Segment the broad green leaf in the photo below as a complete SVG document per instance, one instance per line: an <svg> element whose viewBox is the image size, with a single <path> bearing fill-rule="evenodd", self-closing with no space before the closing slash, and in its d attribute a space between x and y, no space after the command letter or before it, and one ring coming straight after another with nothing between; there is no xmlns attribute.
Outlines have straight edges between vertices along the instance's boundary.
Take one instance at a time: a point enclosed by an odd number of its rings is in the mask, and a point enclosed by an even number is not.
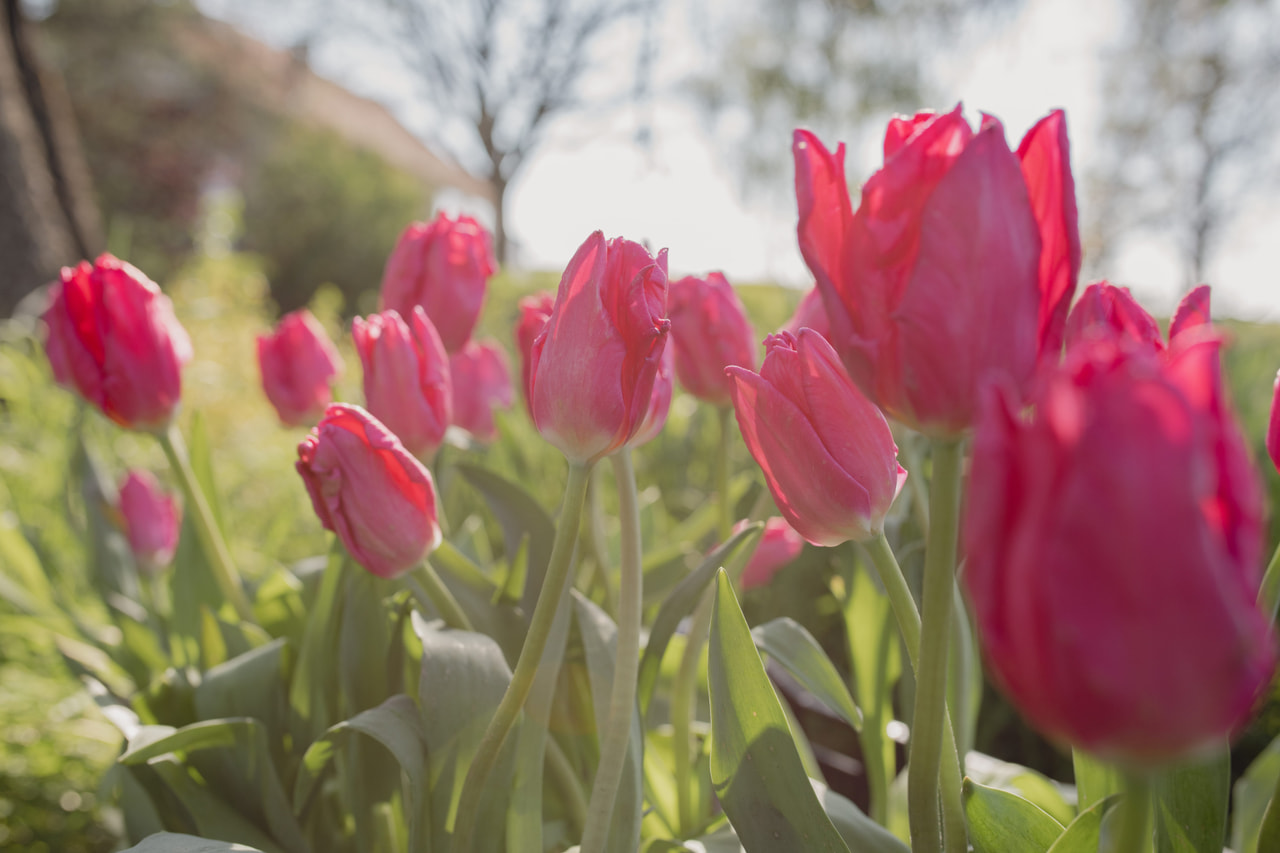
<svg viewBox="0 0 1280 853"><path fill-rule="evenodd" d="M1224 742L1216 753L1204 761L1185 764L1161 773L1156 779L1152 792L1156 853L1219 853L1225 844L1230 790L1230 754Z"/></svg>
<svg viewBox="0 0 1280 853"><path fill-rule="evenodd" d="M254 848L228 842L214 841L193 836L173 833L159 833L148 837L138 844L129 848L121 853L263 853Z"/></svg>
<svg viewBox="0 0 1280 853"><path fill-rule="evenodd" d="M753 548L762 534L763 525L757 524L743 529L714 550L667 596L651 626L639 669L637 695L642 714L648 712L663 655L681 620L693 612L705 589L717 572L740 547Z"/></svg>
<svg viewBox="0 0 1280 853"><path fill-rule="evenodd" d="M963 790L964 805L970 840L976 853L1045 853L1064 831L1064 827L1047 813L1029 801L1009 792L981 785L966 778Z"/></svg>
<svg viewBox="0 0 1280 853"><path fill-rule="evenodd" d="M514 560L523 542L527 541L525 582L520 604L526 613L532 613L542 587L555 534L555 525L533 497L520 486L484 468L460 462L456 468L468 482L481 493L502 528L508 561Z"/></svg>
<svg viewBox="0 0 1280 853"><path fill-rule="evenodd" d="M853 853L910 853L909 848L893 834L870 818L855 804L816 780L811 779L810 783L837 831Z"/></svg>
<svg viewBox="0 0 1280 853"><path fill-rule="evenodd" d="M1120 793L1124 787L1119 772L1113 766L1077 749L1073 749L1072 754L1078 801L1078 808L1081 813L1095 804L1114 794Z"/></svg>
<svg viewBox="0 0 1280 853"><path fill-rule="evenodd" d="M972 751L967 755L965 765L966 775L978 784L1006 791L1018 795L1042 809L1061 824L1066 825L1076 817L1077 809L1067 801L1060 784L1037 772L1021 765L1003 761L982 753Z"/></svg>
<svg viewBox="0 0 1280 853"><path fill-rule="evenodd" d="M1047 853L1097 853L1103 820L1119 800L1121 795L1110 795L1086 808L1070 824L1049 849Z"/></svg>
<svg viewBox="0 0 1280 853"><path fill-rule="evenodd" d="M850 853L809 784L778 699L767 676L725 571L718 573L709 649L709 673L711 708L711 775L718 797L740 840L755 853L790 853L801 850L813 853Z"/></svg>
<svg viewBox="0 0 1280 853"><path fill-rule="evenodd" d="M189 768L180 762L170 753L152 759L147 763L158 775L190 815L200 836L251 845L266 853L284 853L283 848L276 844L262 829L240 814L238 810L214 793L206 783L192 775Z"/></svg>
<svg viewBox="0 0 1280 853"><path fill-rule="evenodd" d="M804 627L789 617L782 617L751 630L757 647L786 669L809 691L856 730L861 730L862 714L855 704L837 670L817 641Z"/></svg>
<svg viewBox="0 0 1280 853"><path fill-rule="evenodd" d="M1232 826L1231 847L1238 853L1258 853L1259 847L1258 833L1263 823L1263 817L1280 786L1280 737L1276 737L1253 762L1235 784L1233 794Z"/></svg>

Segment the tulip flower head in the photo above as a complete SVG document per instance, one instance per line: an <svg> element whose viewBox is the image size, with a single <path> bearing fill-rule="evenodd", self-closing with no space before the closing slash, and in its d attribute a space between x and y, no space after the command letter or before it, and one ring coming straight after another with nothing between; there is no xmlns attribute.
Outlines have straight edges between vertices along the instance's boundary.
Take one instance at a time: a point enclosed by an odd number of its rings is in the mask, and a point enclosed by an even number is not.
<svg viewBox="0 0 1280 853"><path fill-rule="evenodd" d="M551 314L555 301L555 294L544 291L520 299L518 305L519 316L514 331L515 340L521 363L521 388L524 394L527 407L532 420L532 405L529 393L531 366L531 353L535 339L541 332Z"/></svg>
<svg viewBox="0 0 1280 853"><path fill-rule="evenodd" d="M973 424L979 387L994 373L1003 373L1020 392L1027 388L1041 358L1057 360L1065 318L1075 287L1081 257L1064 116L1056 110L1030 130L1016 154L1007 147L1001 123L987 115L975 134L958 109L944 115L926 113L891 120L884 143L885 165L864 184L858 209L853 211L845 182L842 144L833 155L808 131L796 131L794 142L800 249L821 290L831 328L830 339L855 382L890 415L917 430L936 435L954 435Z"/></svg>
<svg viewBox="0 0 1280 853"><path fill-rule="evenodd" d="M166 493L153 475L145 471L130 471L119 491L119 511L124 523L127 538L140 570L147 574L155 574L169 565L172 561L178 544L181 518L181 511L173 497Z"/></svg>
<svg viewBox="0 0 1280 853"><path fill-rule="evenodd" d="M1088 285L1072 308L1065 329L1067 349L1088 338L1105 338L1157 352L1165 351L1166 345L1157 321L1135 300L1127 288L1117 287L1105 281ZM1201 284L1184 296L1176 310L1169 329L1169 346L1184 332L1210 323L1210 287Z"/></svg>
<svg viewBox="0 0 1280 853"><path fill-rule="evenodd" d="M257 354L264 392L286 426L299 426L317 421L332 398L331 383L343 367L341 358L323 328L312 314L304 308L285 315L271 334L256 337Z"/></svg>
<svg viewBox="0 0 1280 853"><path fill-rule="evenodd" d="M455 220L441 212L431 223L415 222L406 227L388 260L381 285L380 311L395 310L404 318L412 317L414 307L421 306L436 327L447 353L458 353L470 338L482 307L488 279L497 269L490 233L471 217L461 216Z"/></svg>
<svg viewBox="0 0 1280 853"><path fill-rule="evenodd" d="M423 560L441 542L435 487L430 473L381 422L360 407L333 403L311 433L299 444L296 468L306 487L316 513L324 527L337 535L350 555L367 570L380 577L391 578L404 574Z"/></svg>
<svg viewBox="0 0 1280 853"><path fill-rule="evenodd" d="M756 340L742 304L723 273L713 272L705 278L686 277L671 283L668 301L668 311L671 322L671 345L674 349L676 374L682 386L697 398L717 406L731 406L732 382L723 369L732 365L754 370Z"/></svg>
<svg viewBox="0 0 1280 853"><path fill-rule="evenodd" d="M449 359L452 394L453 423L468 431L480 441L491 442L499 438L493 414L493 409L510 407L513 401L513 392L506 357L501 348L491 341L481 342L471 340Z"/></svg>
<svg viewBox="0 0 1280 853"><path fill-rule="evenodd" d="M171 303L153 282L135 267L105 253L92 264L84 261L74 268L63 267L59 282L53 286L51 303L43 316L46 330L45 347L56 382L74 389L117 424L132 429L162 431L169 425L181 399L181 367L192 357L190 338L174 316Z"/></svg>
<svg viewBox="0 0 1280 853"><path fill-rule="evenodd" d="M396 435L408 450L420 459L430 459L440 446L452 418L452 389L448 357L435 328L421 307L415 307L408 324L394 309L353 321L352 336L364 370L363 385L368 410Z"/></svg>
<svg viewBox="0 0 1280 853"><path fill-rule="evenodd" d="M773 517L766 520L760 541L743 571L741 582L744 590L767 585L778 571L799 556L804 546L804 539L782 517ZM748 525L747 520L741 520L734 528L735 534Z"/></svg>
<svg viewBox="0 0 1280 853"><path fill-rule="evenodd" d="M662 430L665 425L672 400L675 369L674 347L667 345L664 349L654 380L650 403L641 426L629 443L629 446L640 446L655 438Z"/></svg>
<svg viewBox="0 0 1280 853"><path fill-rule="evenodd" d="M734 383L733 397L737 420L749 450L761 468L781 514L802 537L815 545L830 546L849 540L864 541L883 531L884 517L907 477L897 460L897 448L884 415L849 379L830 344L812 329L803 329L797 337L784 332L766 338L766 355L759 374L738 366L726 368Z"/></svg>
<svg viewBox="0 0 1280 853"><path fill-rule="evenodd" d="M562 451L572 463L588 464L632 444L648 416L670 324L665 315L667 291L666 253L663 249L655 260L642 245L619 238L607 240L597 231L577 251L562 277L551 314L530 347L527 392L534 423L543 436Z"/></svg>

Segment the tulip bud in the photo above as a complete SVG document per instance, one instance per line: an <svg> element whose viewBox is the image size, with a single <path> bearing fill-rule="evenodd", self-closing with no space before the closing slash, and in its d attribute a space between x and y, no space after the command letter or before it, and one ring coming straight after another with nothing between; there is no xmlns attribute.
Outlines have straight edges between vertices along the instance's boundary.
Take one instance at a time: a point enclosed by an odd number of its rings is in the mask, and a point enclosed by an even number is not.
<svg viewBox="0 0 1280 853"><path fill-rule="evenodd" d="M1030 131L1017 156L1008 149L1000 122L987 116L975 134L957 109L946 115L924 113L891 121L884 143L885 163L864 185L858 210L853 212L844 176L843 144L831 155L809 131L796 131L794 145L800 248L823 296L831 326L830 339L857 385L890 415L915 429L936 435L952 435L972 425L980 387L992 373L1004 374L1017 390L1026 391L1041 357L1055 359L1079 264L1079 243L1065 129L1058 111Z"/></svg>
<svg viewBox="0 0 1280 853"><path fill-rule="evenodd" d="M514 333L517 348L521 363L521 388L532 420L532 403L530 395L531 353L535 339L541 332L551 314L555 300L555 295L545 291L519 299L518 305L519 315Z"/></svg>
<svg viewBox="0 0 1280 853"><path fill-rule="evenodd" d="M332 398L330 383L341 371L342 361L335 347L311 312L304 308L285 315L271 334L257 336L257 354L264 392L286 426L299 426L316 422Z"/></svg>
<svg viewBox="0 0 1280 853"><path fill-rule="evenodd" d="M505 354L498 345L492 342L479 342L472 340L449 359L449 367L452 389L453 422L474 435L479 441L494 442L498 436L493 414L494 407L508 408L513 403L513 393Z"/></svg>
<svg viewBox="0 0 1280 853"><path fill-rule="evenodd" d="M865 541L883 530L884 517L907 476L897 461L897 448L883 414L852 384L827 340L809 328L796 337L784 332L766 338L766 355L759 375L739 366L726 368L734 383L733 398L737 419L749 451L763 470L768 485L781 514L802 537L816 545L831 546L851 539Z"/></svg>
<svg viewBox="0 0 1280 853"><path fill-rule="evenodd" d="M122 485L119 494L119 510L124 522L127 538L140 570L148 574L157 573L172 562L179 539L181 512L174 499L163 490L154 476L147 471L131 471Z"/></svg>
<svg viewBox="0 0 1280 853"><path fill-rule="evenodd" d="M420 307L415 307L408 325L394 309L353 321L352 336L363 366L363 388L369 411L395 434L409 451L420 459L431 459L443 441L445 432L452 419L452 388L447 355L434 326Z"/></svg>
<svg viewBox="0 0 1280 853"><path fill-rule="evenodd" d="M794 314L781 329L797 336L802 328L810 328L829 340L831 331L821 293L816 286L807 291L798 304Z"/></svg>
<svg viewBox="0 0 1280 853"><path fill-rule="evenodd" d="M741 302L723 274L715 271L705 278L685 277L671 284L668 299L668 311L671 322L671 345L674 349L676 374L682 386L695 397L716 406L731 405L732 381L723 370L730 364L754 370L756 339Z"/></svg>
<svg viewBox="0 0 1280 853"><path fill-rule="evenodd" d="M497 270L490 233L471 217L461 216L455 220L440 212L431 223L414 222L405 229L387 262L381 286L380 311L395 310L404 318L411 317L415 306L421 306L437 329L447 353L458 353L470 338L481 310L488 278Z"/></svg>
<svg viewBox="0 0 1280 853"><path fill-rule="evenodd" d="M1203 332L1163 354L1121 338L1089 337L1069 347L1063 365L1042 377L1030 400L1029 416L1020 397L997 387L988 388L975 436L965 528L966 555L964 575L990 670L1015 704L1045 734L1111 760L1140 765L1174 760L1221 740L1244 722L1272 672L1275 654L1269 622L1256 607L1263 512L1262 491L1241 434L1227 403L1218 363L1220 340Z"/></svg>
<svg viewBox="0 0 1280 853"><path fill-rule="evenodd" d="M528 397L535 424L543 436L575 463L591 463L632 443L647 417L670 323L664 316L667 290L666 251L661 251L656 260L639 244L619 238L608 241L597 231L579 248L562 277L551 315L530 347Z"/></svg>
<svg viewBox="0 0 1280 853"><path fill-rule="evenodd" d="M360 407L333 403L311 433L298 446L298 469L322 525L339 537L349 554L367 570L385 579L400 576L420 563L441 541L434 484L429 472L382 423Z"/></svg>
<svg viewBox="0 0 1280 853"><path fill-rule="evenodd" d="M56 382L74 389L112 420L127 428L159 431L167 427L179 405L181 388L180 369L192 356L190 340L174 316L171 303L148 277L131 265L105 253L91 265L85 260L75 268L63 267L59 282L53 286L51 304L43 316L46 329L45 347Z"/></svg>
<svg viewBox="0 0 1280 853"><path fill-rule="evenodd" d="M782 517L771 517L765 523L762 536L754 552L743 571L741 581L743 590L768 585L777 571L797 558L803 549L804 540ZM743 519L734 528L735 533L745 528L749 522Z"/></svg>

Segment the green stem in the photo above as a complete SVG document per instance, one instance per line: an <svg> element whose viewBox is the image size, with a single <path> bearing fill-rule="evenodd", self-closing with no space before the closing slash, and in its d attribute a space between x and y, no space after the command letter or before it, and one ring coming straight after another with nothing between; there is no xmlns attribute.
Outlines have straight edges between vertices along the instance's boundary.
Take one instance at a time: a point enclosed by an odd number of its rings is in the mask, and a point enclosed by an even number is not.
<svg viewBox="0 0 1280 853"><path fill-rule="evenodd" d="M568 579L592 464L570 463L561 513L545 578L527 635L509 685L484 734L465 778L458 802L451 850L455 853L470 853L483 789L500 751L526 700L551 629L564 585Z"/></svg>
<svg viewBox="0 0 1280 853"><path fill-rule="evenodd" d="M1277 613L1277 608L1280 604L1280 545L1278 545L1268 566L1263 577L1258 594L1257 604L1271 622L1275 624Z"/></svg>
<svg viewBox="0 0 1280 853"><path fill-rule="evenodd" d="M951 629L956 548L960 495L962 443L958 437L933 441L933 475L930 490L930 529L926 551L922 598L922 627L918 662L916 668L917 688L908 761L908 809L914 853L936 853L940 850L939 787L944 731L950 727L946 720L948 647ZM958 809L961 838L947 838L947 851L964 851L968 847L963 835L963 808L958 804L947 804L947 810ZM954 817L947 823L954 828Z"/></svg>
<svg viewBox="0 0 1280 853"><path fill-rule="evenodd" d="M625 448L610 457L619 495L619 516L621 524L620 579L615 666L606 728L601 737L600 755L581 844L581 853L603 853L627 754L634 713L639 660L642 602L642 586L640 524L637 492L630 450Z"/></svg>
<svg viewBox="0 0 1280 853"><path fill-rule="evenodd" d="M1104 853L1138 853L1148 848L1151 834L1149 821L1151 786L1149 779L1140 773L1131 774L1125 773L1124 795L1117 807L1118 812L1115 818L1114 832L1108 835Z"/></svg>
<svg viewBox="0 0 1280 853"><path fill-rule="evenodd" d="M611 616L616 616L618 604L609 577L606 542L604 509L600 494L601 482L600 469L595 469L588 492L588 520L587 539L595 569L595 581L602 591L604 609Z"/></svg>
<svg viewBox="0 0 1280 853"><path fill-rule="evenodd" d="M733 409L727 405L716 408L720 440L717 448L714 469L714 484L717 506L717 534L720 542L727 541L731 534L734 520L729 490L729 457L733 433L732 426Z"/></svg>
<svg viewBox="0 0 1280 853"><path fill-rule="evenodd" d="M185 445L176 424L172 424L164 431L156 434L181 485L209 566L221 593L233 606L242 622L254 623L254 615L227 547L213 517L212 511L191 466Z"/></svg>
<svg viewBox="0 0 1280 853"><path fill-rule="evenodd" d="M564 800L569 837L574 837L580 834L585 824L588 805L587 797L580 780L570 760L554 737L547 735L545 747L545 757L549 771L556 780Z"/></svg>
<svg viewBox="0 0 1280 853"><path fill-rule="evenodd" d="M714 586L709 586L704 592L694 612L688 632L685 636L685 646L673 687L670 716L673 729L673 762L677 797L678 837L687 838L696 830L692 785L695 748L692 732L694 705L701 651L709 634L714 602Z"/></svg>
<svg viewBox="0 0 1280 853"><path fill-rule="evenodd" d="M474 630L471 622L452 593L444 583L429 561L425 558L416 568L414 573L425 589L427 595L438 611L448 627L459 630L470 631Z"/></svg>

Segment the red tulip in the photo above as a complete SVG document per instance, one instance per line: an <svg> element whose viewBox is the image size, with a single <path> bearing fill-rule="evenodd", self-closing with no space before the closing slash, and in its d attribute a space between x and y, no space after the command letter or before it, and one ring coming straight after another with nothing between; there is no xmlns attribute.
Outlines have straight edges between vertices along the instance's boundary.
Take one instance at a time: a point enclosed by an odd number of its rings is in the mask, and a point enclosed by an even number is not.
<svg viewBox="0 0 1280 853"><path fill-rule="evenodd" d="M342 368L341 358L323 328L306 308L286 314L271 334L257 336L257 355L264 391L284 424L288 426L299 426L317 421L332 398L330 383Z"/></svg>
<svg viewBox="0 0 1280 853"><path fill-rule="evenodd" d="M810 328L829 340L831 333L830 323L828 319L820 290L815 286L807 291L801 299L794 313L781 330L797 335L802 328Z"/></svg>
<svg viewBox="0 0 1280 853"><path fill-rule="evenodd" d="M448 358L435 328L421 307L415 307L409 326L394 309L353 321L352 335L364 369L363 389L369 410L396 435L408 450L420 459L429 459L435 454L452 419L452 390Z"/></svg>
<svg viewBox="0 0 1280 853"><path fill-rule="evenodd" d="M532 420L532 403L530 395L531 353L534 342L545 326L551 314L555 301L555 295L544 291L520 299L518 304L519 316L514 333L521 364L521 388Z"/></svg>
<svg viewBox="0 0 1280 853"><path fill-rule="evenodd" d="M575 463L591 463L632 443L646 419L670 324L665 315L667 284L665 249L654 259L642 245L619 238L608 241L597 231L579 248L562 277L551 315L530 347L528 390L534 422L541 434Z"/></svg>
<svg viewBox="0 0 1280 853"><path fill-rule="evenodd" d="M953 434L973 424L979 388L991 373L1004 373L1020 392L1028 386L1042 352L1056 354L1079 263L1079 244L1065 130L1060 111L1052 114L1030 131L1016 155L1008 149L1000 122L987 116L975 135L957 109L948 114L893 119L885 136L885 165L865 183L857 212L853 211L844 176L842 144L833 155L809 131L796 131L794 145L800 248L823 296L831 326L831 340L856 383L888 413L911 427L933 434Z"/></svg>
<svg viewBox="0 0 1280 853"><path fill-rule="evenodd" d="M883 414L852 384L830 344L812 329L803 329L797 338L785 332L766 338L766 355L759 375L739 366L726 368L733 380L736 417L749 450L763 470L768 486L782 515L800 535L813 544L828 546L851 540L865 540L882 531L885 516L907 476L896 460L897 448Z"/></svg>
<svg viewBox="0 0 1280 853"><path fill-rule="evenodd" d="M91 265L85 260L75 268L63 267L59 282L53 286L51 303L43 317L46 328L45 347L56 381L78 392L117 424L134 429L163 430L170 422L181 399L180 369L192 356L190 340L174 316L171 303L148 277L131 265L105 253Z"/></svg>
<svg viewBox="0 0 1280 853"><path fill-rule="evenodd" d="M332 404L310 434L299 445L296 467L305 484L316 513L325 528L337 534L349 554L366 569L379 577L394 578L414 568L439 544L441 538L433 480L426 467L410 454L393 433L366 411L353 405Z"/></svg>
<svg viewBox="0 0 1280 853"><path fill-rule="evenodd" d="M671 322L671 344L674 349L676 374L682 386L695 397L717 406L731 405L732 381L723 370L732 364L754 370L756 339L741 302L722 272L713 272L705 278L685 277L672 283L668 297L668 311Z"/></svg>
<svg viewBox="0 0 1280 853"><path fill-rule="evenodd" d="M479 342L472 340L448 360L452 387L453 422L474 435L478 439L488 443L499 438L492 410L496 407L507 408L513 403L513 392L505 354L498 345L492 342Z"/></svg>
<svg viewBox="0 0 1280 853"><path fill-rule="evenodd" d="M1156 763L1186 755L1221 739L1242 724L1270 677L1275 657L1269 622L1256 607L1264 498L1242 436L1228 408L1218 362L1220 341L1206 330L1185 334L1166 355L1122 339L1092 336L1069 347L1064 364L1043 377L1032 395L1033 414L1026 416L1021 397L999 387L988 388L976 433L965 528L967 551L964 573L989 665L1015 704L1044 733L1106 758L1133 763Z"/></svg>
<svg viewBox="0 0 1280 853"><path fill-rule="evenodd" d="M1113 286L1104 280L1090 285L1085 289L1071 311L1066 324L1066 341L1068 349L1085 338L1109 338L1157 352L1165 350L1165 343L1156 320L1136 302L1127 288ZM1210 287L1201 285L1188 293L1180 303L1171 322L1169 333L1170 344L1183 332L1210 323Z"/></svg>
<svg viewBox="0 0 1280 853"><path fill-rule="evenodd" d="M381 286L380 311L395 310L403 317L410 317L415 306L422 306L436 327L446 350L451 354L459 351L471 336L481 310L488 278L497 270L490 233L471 217L461 216L455 220L440 212L431 223L414 222L402 234L386 265Z"/></svg>
<svg viewBox="0 0 1280 853"><path fill-rule="evenodd" d="M171 563L178 545L181 515L180 510L173 498L164 491L154 476L147 471L131 471L122 485L119 494L119 509L131 549L141 570L150 574L157 572Z"/></svg>
<svg viewBox="0 0 1280 853"><path fill-rule="evenodd" d="M766 520L761 540L743 571L741 582L744 590L767 585L779 569L793 561L803 550L804 540L782 517L773 517ZM734 528L735 533L747 526L748 522L743 519Z"/></svg>

